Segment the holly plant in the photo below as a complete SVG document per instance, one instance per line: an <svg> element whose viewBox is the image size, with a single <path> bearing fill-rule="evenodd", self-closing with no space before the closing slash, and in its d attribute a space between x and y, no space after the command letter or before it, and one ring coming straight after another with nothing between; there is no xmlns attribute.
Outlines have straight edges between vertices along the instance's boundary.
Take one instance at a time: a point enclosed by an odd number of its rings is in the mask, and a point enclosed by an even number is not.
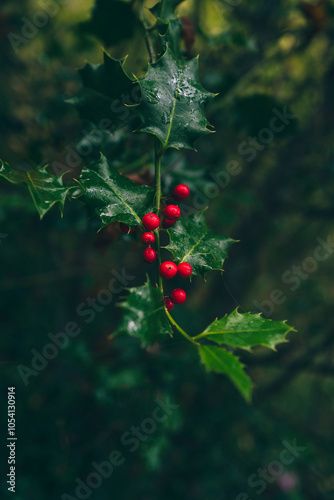
<svg viewBox="0 0 334 500"><path fill-rule="evenodd" d="M102 144L98 154L86 161L78 178L65 183L62 175L55 176L46 168L33 168L25 171L12 168L7 163L1 162L0 176L13 183L27 185L41 219L56 203L62 212L66 198L79 199L86 204L92 216L100 220L100 229L112 223L119 223L122 231L129 234L137 231L144 247L143 260L157 267L157 284L148 277L146 283L141 286L128 289L127 295L121 303L123 317L114 335L129 335L138 338L146 348L168 336L182 335L198 353L200 360L207 370L226 375L246 399L250 400L252 383L236 353L239 349L249 351L256 346L263 346L274 350L277 344L285 342L287 333L294 330L283 321L272 321L257 314L233 312L213 321L203 332L194 337L173 319L173 309L183 307L187 297L183 289L175 287L167 297L164 291L167 280L171 282L175 276L187 280L195 276L203 278L208 271L221 272L230 247L236 241L210 229L206 222L205 210L186 216L182 214L182 202L192 194L186 183L175 184L170 192L162 193L163 159L168 150L195 149L195 141L213 130L205 115L205 107L215 96L201 86L198 69L198 58L186 58L181 49L182 21L173 13L180 0L162 0L148 13L140 4L135 13L142 26L150 58L145 76L129 76L125 70L125 59L117 61L104 52L104 63L97 65L88 64L79 72L82 82L82 90L69 100L83 118L95 127L103 120L109 120L108 135L132 133L128 123L139 123L135 133L151 135L155 177L154 182L139 184L117 169L117 162L103 153ZM163 232L169 237L164 249L169 252L169 260L162 262L160 240ZM89 26L91 30L100 25L94 18ZM125 8L130 9L130 4L124 4Z"/></svg>

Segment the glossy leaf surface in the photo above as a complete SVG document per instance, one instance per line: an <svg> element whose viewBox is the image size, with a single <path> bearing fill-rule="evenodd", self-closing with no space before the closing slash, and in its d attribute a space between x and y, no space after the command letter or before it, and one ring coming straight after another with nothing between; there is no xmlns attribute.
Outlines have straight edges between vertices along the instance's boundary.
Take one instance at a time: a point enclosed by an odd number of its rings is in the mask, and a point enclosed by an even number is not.
<svg viewBox="0 0 334 500"><path fill-rule="evenodd" d="M236 310L229 315L225 315L222 319L214 321L203 333L196 337L196 339L207 339L220 344L225 344L237 348L249 350L254 346L264 346L274 350L276 345L282 343L287 342L286 337L287 333L295 330L283 321L274 321L263 318L260 314L240 313Z"/></svg>
<svg viewBox="0 0 334 500"><path fill-rule="evenodd" d="M91 211L92 215L100 219L102 223L102 227L114 221L122 222L130 226L137 226L141 224L141 219L145 214L154 210L154 200L155 190L147 185L140 186L136 184L128 178L119 174L102 154L100 159L84 168L78 181L83 189L83 194L80 199L88 205Z"/></svg>
<svg viewBox="0 0 334 500"><path fill-rule="evenodd" d="M228 248L236 241L232 239L215 232L208 228L205 221L205 210L189 217L181 217L169 231L170 241L166 248L171 251L177 264L184 262L190 263L193 268L193 274L203 276L207 271L214 270L223 270L223 263L227 256Z"/></svg>
<svg viewBox="0 0 334 500"><path fill-rule="evenodd" d="M14 184L26 185L28 188L36 208L41 218L56 204L58 204L62 214L67 195L69 191L76 188L73 186L64 186L62 176L55 177L48 172L45 167L38 170L33 170L26 171L13 169L6 163L0 161L1 163L0 176Z"/></svg>
<svg viewBox="0 0 334 500"><path fill-rule="evenodd" d="M207 370L227 375L232 382L241 393L246 400L249 401L251 397L251 393L252 383L249 377L244 370L243 365L236 356L222 348L211 346L199 346L199 352L201 359Z"/></svg>
<svg viewBox="0 0 334 500"><path fill-rule="evenodd" d="M163 151L170 147L180 149L195 149L194 143L200 137L211 132L208 128L209 124L205 116L204 110L209 101L213 98L214 94L207 91L200 84L198 72L198 58L188 61L184 61L177 57L168 47L165 53L158 62L149 66L147 73L143 79L138 80L142 91L142 101L138 107L133 108L140 118L142 123L137 131L150 133L156 136L161 143Z"/></svg>
<svg viewBox="0 0 334 500"><path fill-rule="evenodd" d="M162 339L165 334L171 334L171 329L166 315L163 296L159 289L151 285L149 281L145 285L128 289L129 295L119 305L124 309L123 317L117 330L114 335L125 334L139 338L144 345L151 344Z"/></svg>

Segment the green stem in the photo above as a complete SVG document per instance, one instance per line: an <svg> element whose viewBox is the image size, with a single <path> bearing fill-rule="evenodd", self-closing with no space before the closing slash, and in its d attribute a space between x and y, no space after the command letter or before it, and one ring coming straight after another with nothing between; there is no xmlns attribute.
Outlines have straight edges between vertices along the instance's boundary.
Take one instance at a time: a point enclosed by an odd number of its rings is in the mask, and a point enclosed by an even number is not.
<svg viewBox="0 0 334 500"><path fill-rule="evenodd" d="M158 283L160 291L164 294L162 277L161 276L159 272L159 268L161 264L161 259L160 244L160 240L159 229L157 229L156 232L156 239L158 254L158 261L157 259L158 265Z"/></svg>
<svg viewBox="0 0 334 500"><path fill-rule="evenodd" d="M161 158L166 148L161 148L158 138L155 138L155 178L156 188L155 207L158 217L160 217L161 195ZM145 39L150 58L150 63L156 63L156 56L150 33L150 29L146 22L144 14L144 0L141 1L139 9L139 17L145 31ZM158 256L157 262L158 268L158 285L162 295L164 295L163 282L159 272L159 268L161 264L161 255L160 238L159 227L155 231L157 252ZM171 324L189 341L194 345L197 346L200 345L188 335L175 321L167 310L165 309L168 318Z"/></svg>
<svg viewBox="0 0 334 500"><path fill-rule="evenodd" d="M155 172L156 192L156 196L155 203L158 217L160 215L161 193L161 158L162 156L160 151L159 150L159 143L157 138L155 138Z"/></svg>
<svg viewBox="0 0 334 500"><path fill-rule="evenodd" d="M159 139L155 138L155 172L156 190L155 207L158 217L160 217L161 193L161 161L162 151L159 149L158 140ZM141 0L139 7L139 18L143 26L145 33L145 39L150 58L151 64L156 62L156 56L153 42L151 38L150 29L146 22L144 12L144 0ZM158 265L158 285L161 292L163 295L163 282L159 272L159 268L161 263L160 236L159 231L159 227L155 230L157 253L158 253L158 257L157 261Z"/></svg>
<svg viewBox="0 0 334 500"><path fill-rule="evenodd" d="M156 56L152 39L151 40L150 28L147 24L145 19L144 12L144 0L142 0L139 7L139 18L143 26L145 33L145 40L151 63L155 63L156 61Z"/></svg>
<svg viewBox="0 0 334 500"><path fill-rule="evenodd" d="M155 206L158 217L160 217L161 193L161 153L159 150L158 138L155 138L155 175L156 189ZM158 281L159 287L163 295L163 282L159 272L159 268L161 264L161 258L160 237L159 228L155 231L156 239L156 243L158 254Z"/></svg>
<svg viewBox="0 0 334 500"><path fill-rule="evenodd" d="M170 322L184 337L194 345L196 346L201 345L197 342L182 329L176 322L170 314L169 311L166 311L167 316Z"/></svg>

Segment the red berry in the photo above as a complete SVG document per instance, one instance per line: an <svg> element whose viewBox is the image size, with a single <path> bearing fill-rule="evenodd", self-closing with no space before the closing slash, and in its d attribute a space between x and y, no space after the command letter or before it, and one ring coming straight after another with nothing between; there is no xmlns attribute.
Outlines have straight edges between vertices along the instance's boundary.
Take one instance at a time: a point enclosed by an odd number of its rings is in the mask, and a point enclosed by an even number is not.
<svg viewBox="0 0 334 500"><path fill-rule="evenodd" d="M155 242L155 235L151 232L145 232L142 236L142 242L145 244L151 244Z"/></svg>
<svg viewBox="0 0 334 500"><path fill-rule="evenodd" d="M152 213L148 213L143 217L142 221L145 228L150 231L155 229L159 226L160 222L160 220L158 216L156 214Z"/></svg>
<svg viewBox="0 0 334 500"><path fill-rule="evenodd" d="M171 311L173 309L174 305L174 304L169 297L166 297L164 298L165 304L167 311Z"/></svg>
<svg viewBox="0 0 334 500"><path fill-rule="evenodd" d="M143 253L143 258L146 262L151 263L152 263L156 260L157 256L157 254L155 250L149 247L150 248L146 248Z"/></svg>
<svg viewBox="0 0 334 500"><path fill-rule="evenodd" d="M165 209L165 214L166 218L171 220L175 220L179 218L181 214L181 212L178 206L174 205L167 205Z"/></svg>
<svg viewBox="0 0 334 500"><path fill-rule="evenodd" d="M193 270L191 265L185 262L184 263L180 263L177 267L177 271L181 278L187 278L191 275Z"/></svg>
<svg viewBox="0 0 334 500"><path fill-rule="evenodd" d="M175 224L176 220L172 220L165 218L163 220L163 228L167 229L167 228L171 227Z"/></svg>
<svg viewBox="0 0 334 500"><path fill-rule="evenodd" d="M131 228L127 225L123 223L120 223L120 228L122 232L128 234L132 233L138 229L138 227L135 227Z"/></svg>
<svg viewBox="0 0 334 500"><path fill-rule="evenodd" d="M186 299L186 292L178 287L171 292L170 297L171 301L175 304L182 304Z"/></svg>
<svg viewBox="0 0 334 500"><path fill-rule="evenodd" d="M176 275L177 271L177 267L175 263L170 261L166 261L160 265L159 270L161 276L166 279L170 279L174 277Z"/></svg>
<svg viewBox="0 0 334 500"><path fill-rule="evenodd" d="M173 191L173 194L176 199L184 199L188 197L190 193L188 186L184 184L180 184L176 186Z"/></svg>

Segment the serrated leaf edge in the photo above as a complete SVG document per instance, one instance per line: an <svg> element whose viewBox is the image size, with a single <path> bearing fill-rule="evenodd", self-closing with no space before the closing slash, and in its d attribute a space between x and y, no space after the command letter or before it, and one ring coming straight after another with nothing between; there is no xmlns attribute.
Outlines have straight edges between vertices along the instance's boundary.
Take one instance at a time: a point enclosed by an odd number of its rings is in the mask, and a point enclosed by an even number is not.
<svg viewBox="0 0 334 500"><path fill-rule="evenodd" d="M288 333L292 332L296 332L297 330L287 324L287 320L278 321L274 321L270 318L263 318L262 313L257 313L253 314L250 312L242 313L238 313L239 306L229 314L226 313L221 319L221 320L235 313L246 316L257 317L265 320L271 322L281 323L287 326L287 330L282 334L283 338L274 344L275 343L270 343L270 346L262 344L262 343L247 347L239 346L234 346L233 349L240 349L252 352L253 347L266 347L274 351L277 351L276 346L283 343L287 343L290 341L286 337ZM246 333L259 331L259 329L249 330L226 330L211 332L207 329L213 324L211 323L204 332L194 337L194 340L198 340L208 338L208 336L221 335L228 333L232 334L237 333ZM217 342L211 339L207 339L214 342L218 345L223 345L225 342ZM217 317L213 322L220 321ZM268 329L263 329L261 330L265 331Z"/></svg>
<svg viewBox="0 0 334 500"><path fill-rule="evenodd" d="M69 186L64 193L65 195L64 200L56 200L51 203L46 210L40 210L38 205L34 189L33 191L34 184L29 173L31 171L37 172L41 171L46 172L46 170L49 165L47 164L39 168L32 168L26 171L20 171L27 175L29 181L23 180L22 184L26 185L31 196L34 205L40 217L40 221L49 212L54 205L58 204L60 209L61 217L63 217L63 213L67 195L70 191L76 188L76 186ZM0 159L0 177L5 179L12 184L19 184L4 176L1 172L1 168L6 165L11 169L15 171L16 170L7 163ZM60 181L62 187L66 188L63 183L63 176L71 170L62 173L61 175L57 176L49 175L51 177Z"/></svg>

